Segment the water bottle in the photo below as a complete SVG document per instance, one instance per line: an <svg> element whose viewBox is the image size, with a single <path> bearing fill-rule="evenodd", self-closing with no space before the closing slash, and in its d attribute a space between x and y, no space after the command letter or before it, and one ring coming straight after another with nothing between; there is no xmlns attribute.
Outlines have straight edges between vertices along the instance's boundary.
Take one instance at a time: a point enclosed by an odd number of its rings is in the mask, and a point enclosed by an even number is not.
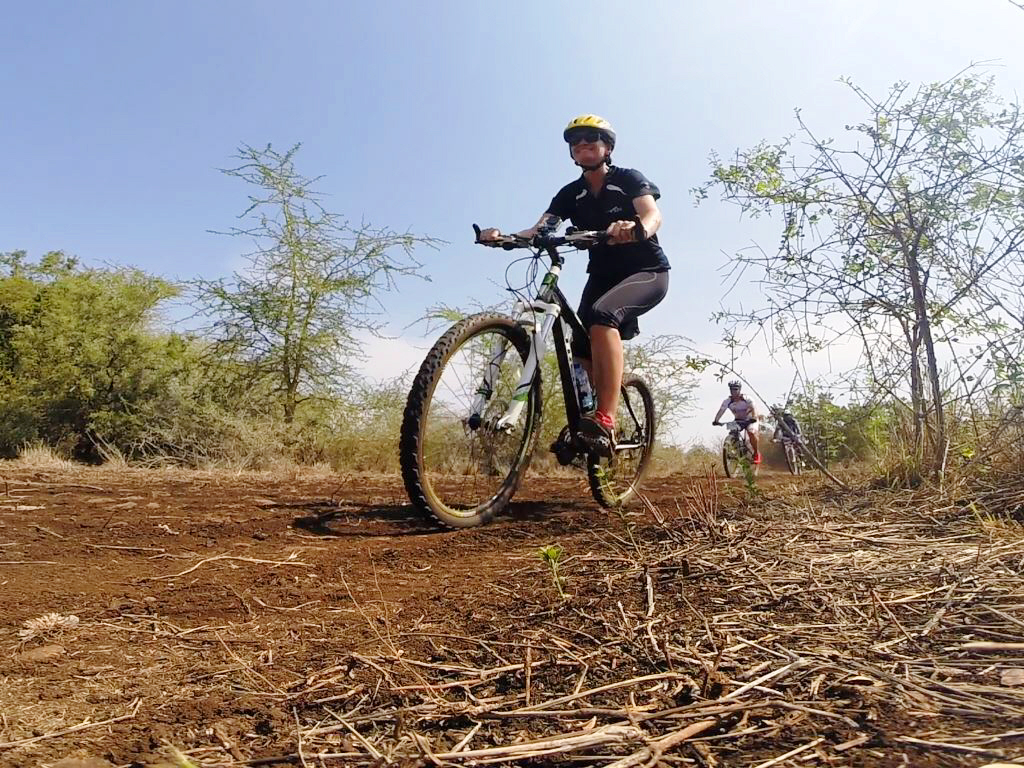
<svg viewBox="0 0 1024 768"><path fill-rule="evenodd" d="M586 370L583 367L579 362L573 361L573 374L575 381L579 399L579 405L583 413L593 411L595 407L594 396Z"/></svg>

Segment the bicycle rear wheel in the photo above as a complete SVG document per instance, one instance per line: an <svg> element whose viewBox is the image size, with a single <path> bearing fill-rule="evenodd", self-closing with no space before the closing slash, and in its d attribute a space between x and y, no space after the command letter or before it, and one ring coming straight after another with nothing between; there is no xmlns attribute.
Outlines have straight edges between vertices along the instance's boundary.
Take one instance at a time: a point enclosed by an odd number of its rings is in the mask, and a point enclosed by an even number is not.
<svg viewBox="0 0 1024 768"><path fill-rule="evenodd" d="M609 460L592 453L587 458L588 479L593 497L603 507L609 509L617 508L633 500L649 464L655 440L655 410L653 397L647 383L637 376L628 376L623 383L616 418L617 439L614 454Z"/></svg>
<svg viewBox="0 0 1024 768"><path fill-rule="evenodd" d="M451 527L470 527L488 522L508 504L529 464L539 431L541 412L540 371L527 391L516 397L515 389L529 352L530 342L527 332L508 316L483 312L460 321L440 338L425 358L408 395L401 432L400 459L404 483L414 507ZM516 422L507 426L498 424L514 399L523 403ZM486 398L478 419L473 416L473 405L482 395ZM489 394L485 376L490 369Z"/></svg>

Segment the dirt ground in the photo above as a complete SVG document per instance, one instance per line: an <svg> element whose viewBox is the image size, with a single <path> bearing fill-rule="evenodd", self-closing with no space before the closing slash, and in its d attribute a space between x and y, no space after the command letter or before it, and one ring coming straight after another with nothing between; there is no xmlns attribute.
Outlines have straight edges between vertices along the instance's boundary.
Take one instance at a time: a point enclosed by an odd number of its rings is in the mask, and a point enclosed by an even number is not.
<svg viewBox="0 0 1024 768"><path fill-rule="evenodd" d="M773 490L795 492L788 477L764 476L765 498L752 508L737 482L721 480L711 519L687 528L679 521L700 477L658 479L647 486L651 504L627 519L599 510L589 498L584 477L528 479L507 514L486 528L443 531L412 512L399 479L385 476L282 476L131 469L0 467L0 766L183 765L252 765L449 765L493 761L518 765L603 764L634 752L644 739L614 737L612 707L635 707L699 706L712 717L686 750L664 742L664 765L981 765L1024 753L1024 723L1012 702L1000 713L975 702L942 708L924 694L906 710L895 695L869 694L902 668L880 663L877 678L859 682L826 671L805 677L808 690L828 699L828 711L766 681L745 690L770 692L776 710L743 709L742 683L782 667L793 647L718 619L763 597L774 604L744 611L795 612L789 626L826 626L812 601L756 567L739 582L728 577L738 551L757 553L758 538L777 529L769 514ZM952 628L938 620L934 634L906 633L912 615L874 613L879 628L869 647L889 652L909 634L915 659L949 646ZM521 719L486 702L513 701L519 707L627 680L638 681L625 699L576 698L573 714ZM459 760L455 754L571 732L607 735L606 745L539 756L497 752ZM561 600L537 548L554 542L566 553L560 566L569 599ZM1021 583L1012 579L997 590L1004 615L1020 616ZM961 749L930 745L937 717L966 738ZM823 638L803 629L802 653L824 660ZM692 659L714 659L714 669L682 671L685 648ZM924 574L918 591L963 581ZM67 618L28 631L25 623L51 612ZM936 518L934 540L957 534ZM815 479L805 479L809 493L828 498ZM650 556L640 567L630 552L642 547ZM660 752L623 765L655 764ZM646 728L642 721L627 717L623 728ZM998 670L974 683L991 686Z"/></svg>

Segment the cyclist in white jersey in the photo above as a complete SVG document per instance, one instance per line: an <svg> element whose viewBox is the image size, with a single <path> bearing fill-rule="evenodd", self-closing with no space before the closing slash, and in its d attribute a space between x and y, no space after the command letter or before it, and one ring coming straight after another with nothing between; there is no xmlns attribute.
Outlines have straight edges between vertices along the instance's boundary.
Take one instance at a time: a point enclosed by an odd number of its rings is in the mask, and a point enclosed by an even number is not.
<svg viewBox="0 0 1024 768"><path fill-rule="evenodd" d="M713 421L713 425L718 426L720 417L729 409L735 420L743 426L746 430L751 447L754 453L754 464L761 464L757 432L757 414L753 402L742 394L740 382L735 380L728 383L730 396L724 400Z"/></svg>

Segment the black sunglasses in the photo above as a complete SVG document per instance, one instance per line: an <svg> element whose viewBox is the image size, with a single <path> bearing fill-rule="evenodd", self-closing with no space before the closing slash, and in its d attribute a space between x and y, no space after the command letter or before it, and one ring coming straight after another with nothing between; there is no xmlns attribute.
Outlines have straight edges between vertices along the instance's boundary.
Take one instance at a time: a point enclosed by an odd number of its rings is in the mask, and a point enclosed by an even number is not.
<svg viewBox="0 0 1024 768"><path fill-rule="evenodd" d="M575 146L581 143L594 143L603 140L604 135L597 131L588 131L570 134L567 139L570 146Z"/></svg>

